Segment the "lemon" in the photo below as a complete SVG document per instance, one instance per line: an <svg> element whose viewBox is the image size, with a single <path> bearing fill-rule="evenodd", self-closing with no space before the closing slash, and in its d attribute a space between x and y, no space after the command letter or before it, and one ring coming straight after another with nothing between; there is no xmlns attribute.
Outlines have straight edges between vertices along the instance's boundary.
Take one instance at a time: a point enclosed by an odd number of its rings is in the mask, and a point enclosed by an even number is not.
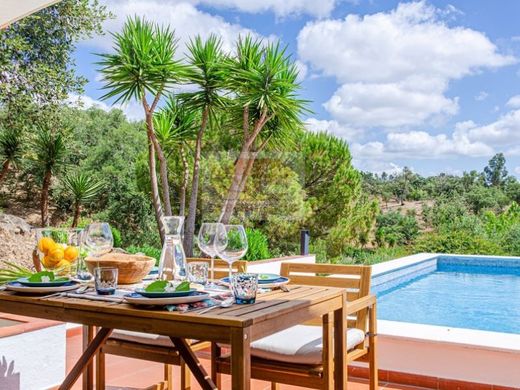
<svg viewBox="0 0 520 390"><path fill-rule="evenodd" d="M50 251L49 250L48 256L49 256L56 262L58 262L64 259L64 251L62 247L61 246L57 246Z"/></svg>
<svg viewBox="0 0 520 390"><path fill-rule="evenodd" d="M63 259L62 260L58 262L55 266L55 269L57 269L59 274L61 275L65 275L69 273L70 273L71 267L70 263L67 260Z"/></svg>
<svg viewBox="0 0 520 390"><path fill-rule="evenodd" d="M55 261L51 256L47 255L43 257L43 258L41 261L42 265L47 269L51 269L55 268L57 263L59 263L59 261Z"/></svg>
<svg viewBox="0 0 520 390"><path fill-rule="evenodd" d="M54 240L50 237L42 237L38 242L38 248L42 253L47 254L53 249L57 246Z"/></svg>
<svg viewBox="0 0 520 390"><path fill-rule="evenodd" d="M72 262L77 259L77 258L79 255L79 250L77 247L73 246L69 246L65 249L64 253L64 257L66 261Z"/></svg>

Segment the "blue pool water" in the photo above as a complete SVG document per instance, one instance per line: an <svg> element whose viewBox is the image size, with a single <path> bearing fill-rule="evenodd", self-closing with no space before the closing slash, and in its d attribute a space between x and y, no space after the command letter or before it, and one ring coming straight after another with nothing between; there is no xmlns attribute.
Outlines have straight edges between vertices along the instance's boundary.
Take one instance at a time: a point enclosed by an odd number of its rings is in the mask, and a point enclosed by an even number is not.
<svg viewBox="0 0 520 390"><path fill-rule="evenodd" d="M470 265L466 258L463 264L451 261L438 261L433 271L416 277L378 293L378 319L474 329L520 334L520 262L514 267L500 266Z"/></svg>

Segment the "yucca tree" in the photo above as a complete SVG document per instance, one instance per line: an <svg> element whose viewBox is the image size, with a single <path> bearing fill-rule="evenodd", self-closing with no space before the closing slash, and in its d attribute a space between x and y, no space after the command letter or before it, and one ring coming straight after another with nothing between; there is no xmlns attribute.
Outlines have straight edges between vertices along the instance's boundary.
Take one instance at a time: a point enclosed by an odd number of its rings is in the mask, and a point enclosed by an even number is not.
<svg viewBox="0 0 520 390"><path fill-rule="evenodd" d="M189 109L177 99L172 96L170 96L165 106L154 115L154 126L157 138L165 150L168 155L174 152L179 152L180 161L182 166L182 177L179 195L179 215L185 216L186 196L186 192L190 177L188 155L190 152L190 143L196 139L199 121L199 117L198 113Z"/></svg>
<svg viewBox="0 0 520 390"><path fill-rule="evenodd" d="M115 98L114 103L124 103L134 100L141 103L144 111L148 143L148 161L153 204L157 223L161 234L161 239L164 239L164 231L161 220L164 213L171 215L171 205L166 157L154 131L153 115L161 99L173 85L181 80L185 67L173 58L176 52L177 42L173 31L135 16L127 20L121 33L113 33L115 53L111 54L100 54L101 60L97 64L101 66L100 71L105 81L104 89L108 91L102 99ZM161 193L160 195L156 167L156 156L159 163L161 182ZM162 203L164 201L164 212Z"/></svg>
<svg viewBox="0 0 520 390"><path fill-rule="evenodd" d="M233 176L223 207L220 218L221 222L228 223L232 215L240 194L244 188L258 154L276 137L278 142L283 142L282 133L286 137L303 127L300 116L307 111L307 101L300 99L297 94L300 86L297 80L298 72L294 62L279 43L270 43L264 46L261 41L248 36L238 40L235 57L228 61L228 80L227 87L236 96L234 100L242 125L242 138L240 154L235 164Z"/></svg>
<svg viewBox="0 0 520 390"><path fill-rule="evenodd" d="M84 173L77 172L67 174L63 180L64 187L71 193L74 205L74 214L72 223L72 227L77 227L79 221L81 210L81 206L94 200L101 192L105 188L105 184L103 181L99 181Z"/></svg>
<svg viewBox="0 0 520 390"><path fill-rule="evenodd" d="M2 130L0 133L0 160L2 167L0 173L0 184L2 183L6 176L11 166L15 166L19 163L22 157L23 150L22 149L22 135L19 131L9 130Z"/></svg>
<svg viewBox="0 0 520 390"><path fill-rule="evenodd" d="M179 94L179 98L188 108L200 112L200 122L194 147L192 181L187 219L185 227L184 246L188 256L192 256L192 250L196 216L200 174L200 164L204 134L210 122L214 122L219 110L221 110L226 106L227 100L223 94L225 83L228 76L227 69L224 65L226 57L222 49L222 42L217 36L212 35L204 41L200 36L193 38L188 45L188 61L190 65L187 75L188 81L198 87L196 91Z"/></svg>
<svg viewBox="0 0 520 390"><path fill-rule="evenodd" d="M63 169L66 164L67 150L63 135L60 131L53 131L49 128L44 126L39 126L36 130L34 138L32 141L32 153L31 158L36 165L36 170L40 175L42 179L42 183L40 203L41 219L42 226L48 226L49 222L48 215L49 193L52 177Z"/></svg>

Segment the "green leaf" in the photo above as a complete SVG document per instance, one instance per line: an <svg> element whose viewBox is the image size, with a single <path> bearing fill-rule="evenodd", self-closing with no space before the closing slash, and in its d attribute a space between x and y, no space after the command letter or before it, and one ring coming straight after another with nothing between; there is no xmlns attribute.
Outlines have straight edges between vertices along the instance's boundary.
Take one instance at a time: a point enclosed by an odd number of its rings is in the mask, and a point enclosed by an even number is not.
<svg viewBox="0 0 520 390"><path fill-rule="evenodd" d="M187 281L183 281L176 287L175 291L178 292L185 291L189 291L190 289L190 283Z"/></svg>
<svg viewBox="0 0 520 390"><path fill-rule="evenodd" d="M55 277L53 272L49 271L43 271L32 274L28 279L29 282L35 282L37 283L42 282L42 278L47 277L48 277L50 281L54 281Z"/></svg>
<svg viewBox="0 0 520 390"><path fill-rule="evenodd" d="M145 288L145 291L148 292L164 292L166 287L169 285L169 282L164 280L159 280L153 282Z"/></svg>

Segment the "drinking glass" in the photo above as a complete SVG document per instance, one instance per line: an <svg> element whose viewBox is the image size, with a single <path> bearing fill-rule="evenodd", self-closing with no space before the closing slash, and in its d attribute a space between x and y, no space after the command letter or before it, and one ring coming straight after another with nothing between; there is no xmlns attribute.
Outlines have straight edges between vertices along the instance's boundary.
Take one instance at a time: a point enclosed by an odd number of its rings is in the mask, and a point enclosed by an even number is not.
<svg viewBox="0 0 520 390"><path fill-rule="evenodd" d="M219 226L221 226L220 229L223 229L223 225L219 223L203 223L200 228L198 236L198 245L201 251L210 257L211 280L214 280L214 258L216 257L217 253L215 245L216 243L217 235L219 231Z"/></svg>
<svg viewBox="0 0 520 390"><path fill-rule="evenodd" d="M244 256L248 248L247 236L244 227L241 225L222 225L217 228L216 242L215 246L218 256L229 264L229 280L231 283L232 269L232 264Z"/></svg>
<svg viewBox="0 0 520 390"><path fill-rule="evenodd" d="M189 262L188 265L188 280L191 282L206 285L208 278L208 262Z"/></svg>
<svg viewBox="0 0 520 390"><path fill-rule="evenodd" d="M84 244L89 254L95 256L99 256L110 251L113 247L113 239L111 229L108 223L93 223L88 225L84 232Z"/></svg>
<svg viewBox="0 0 520 390"><path fill-rule="evenodd" d="M97 294L102 295L113 295L115 292L117 287L118 273L118 269L110 267L98 267L94 269L95 286Z"/></svg>
<svg viewBox="0 0 520 390"><path fill-rule="evenodd" d="M236 273L232 275L230 282L233 293L237 304L250 304L255 303L258 286L258 274L248 273Z"/></svg>

